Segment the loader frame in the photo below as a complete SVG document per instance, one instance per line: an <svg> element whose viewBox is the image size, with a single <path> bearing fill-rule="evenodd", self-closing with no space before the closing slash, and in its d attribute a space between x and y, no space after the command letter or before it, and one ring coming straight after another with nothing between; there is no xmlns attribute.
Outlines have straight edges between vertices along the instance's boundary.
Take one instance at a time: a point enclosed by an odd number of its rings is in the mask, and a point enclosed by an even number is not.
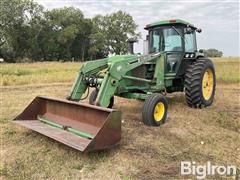
<svg viewBox="0 0 240 180"><path fill-rule="evenodd" d="M97 98L96 105L106 107L109 103L111 97L115 95L118 96L133 99L146 99L148 93L162 91L165 89L164 69L165 53L154 53L149 55L143 56L126 56L123 60L121 55L120 57L116 56L110 63L107 59L103 59L95 61L91 61L86 63L82 66L74 84L69 98L71 100L79 101L89 86L89 80L95 76L94 83L94 87L99 88L99 94ZM133 69L145 64L151 64L156 66L153 77L152 79L140 78L129 74ZM128 86L134 81L139 81L143 83L143 86L132 85ZM102 70L107 70L106 74L103 76L97 76L97 72ZM140 92L133 92L137 90Z"/></svg>

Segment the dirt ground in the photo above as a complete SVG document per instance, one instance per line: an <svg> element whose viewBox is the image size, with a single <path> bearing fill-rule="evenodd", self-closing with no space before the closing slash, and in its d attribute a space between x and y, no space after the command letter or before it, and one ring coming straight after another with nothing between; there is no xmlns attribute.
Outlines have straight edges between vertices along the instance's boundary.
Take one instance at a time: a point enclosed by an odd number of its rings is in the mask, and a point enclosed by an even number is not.
<svg viewBox="0 0 240 180"><path fill-rule="evenodd" d="M99 152L84 154L37 133L14 124L11 121L35 96L40 95L62 98L66 96L70 89L71 84L51 84L47 85L15 86L1 88L1 117L0 121L1 131L1 156L0 177L3 179L125 179L177 179L194 178L194 176L180 176L180 161L194 161L200 164L204 164L209 161L213 164L232 164L240 168L240 84L218 84L217 88L215 101L212 106L204 109L192 109L187 106L185 102L185 98L183 93L174 93L167 96L170 105L168 119L167 123L160 127L149 127L144 125L141 121L141 115L143 102L135 100L128 100L117 97L114 108L121 109L123 114L122 133L122 139L120 145L112 149ZM212 176L207 178L225 179L227 177Z"/></svg>

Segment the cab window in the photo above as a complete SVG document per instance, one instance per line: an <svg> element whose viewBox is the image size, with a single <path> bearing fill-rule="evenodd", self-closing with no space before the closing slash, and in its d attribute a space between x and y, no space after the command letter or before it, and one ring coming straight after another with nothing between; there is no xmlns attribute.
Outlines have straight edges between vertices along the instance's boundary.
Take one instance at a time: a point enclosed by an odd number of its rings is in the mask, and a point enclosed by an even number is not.
<svg viewBox="0 0 240 180"><path fill-rule="evenodd" d="M180 34L181 34L181 29L179 28L174 28L176 29L170 28L164 28L163 30L163 34L164 40L162 48L163 48L163 51L181 51L183 50L182 45L182 38Z"/></svg>
<svg viewBox="0 0 240 180"><path fill-rule="evenodd" d="M150 50L151 54L153 52L159 52L160 50L160 29L157 29L150 32L150 34L151 39L150 40Z"/></svg>
<svg viewBox="0 0 240 180"><path fill-rule="evenodd" d="M185 33L184 37L185 39L185 51L188 52L194 52L196 51L196 47L195 36L194 32L190 33Z"/></svg>

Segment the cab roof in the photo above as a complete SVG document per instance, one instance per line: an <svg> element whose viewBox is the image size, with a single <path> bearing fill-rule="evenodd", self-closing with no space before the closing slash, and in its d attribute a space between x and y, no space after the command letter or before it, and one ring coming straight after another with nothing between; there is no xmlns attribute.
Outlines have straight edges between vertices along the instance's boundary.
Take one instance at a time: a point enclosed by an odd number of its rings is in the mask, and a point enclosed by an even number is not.
<svg viewBox="0 0 240 180"><path fill-rule="evenodd" d="M147 24L145 28L143 28L147 30L158 26L169 25L180 24L184 25L188 25L194 28L197 28L192 24L191 24L186 21L179 19L169 19L171 20L166 20L154 22L150 24Z"/></svg>

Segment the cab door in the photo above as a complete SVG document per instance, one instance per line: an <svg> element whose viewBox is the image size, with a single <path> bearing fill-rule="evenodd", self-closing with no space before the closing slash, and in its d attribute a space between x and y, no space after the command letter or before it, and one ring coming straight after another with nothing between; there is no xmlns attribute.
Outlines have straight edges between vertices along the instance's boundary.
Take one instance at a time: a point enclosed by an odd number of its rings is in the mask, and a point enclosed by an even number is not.
<svg viewBox="0 0 240 180"><path fill-rule="evenodd" d="M181 60L180 60L178 69L175 71L177 72L176 77L178 77L180 78L184 76L185 72L189 65L189 64L193 64L191 63L196 60L197 45L196 42L196 32L194 28L189 27L185 27L184 30L184 54Z"/></svg>
<svg viewBox="0 0 240 180"><path fill-rule="evenodd" d="M165 72L166 76L175 76L176 74L176 72L179 66L179 63L182 58L184 54L183 29L181 26L177 27L172 26L168 27L164 27L162 30L162 37L163 35L162 42L161 41L163 50L166 54Z"/></svg>

